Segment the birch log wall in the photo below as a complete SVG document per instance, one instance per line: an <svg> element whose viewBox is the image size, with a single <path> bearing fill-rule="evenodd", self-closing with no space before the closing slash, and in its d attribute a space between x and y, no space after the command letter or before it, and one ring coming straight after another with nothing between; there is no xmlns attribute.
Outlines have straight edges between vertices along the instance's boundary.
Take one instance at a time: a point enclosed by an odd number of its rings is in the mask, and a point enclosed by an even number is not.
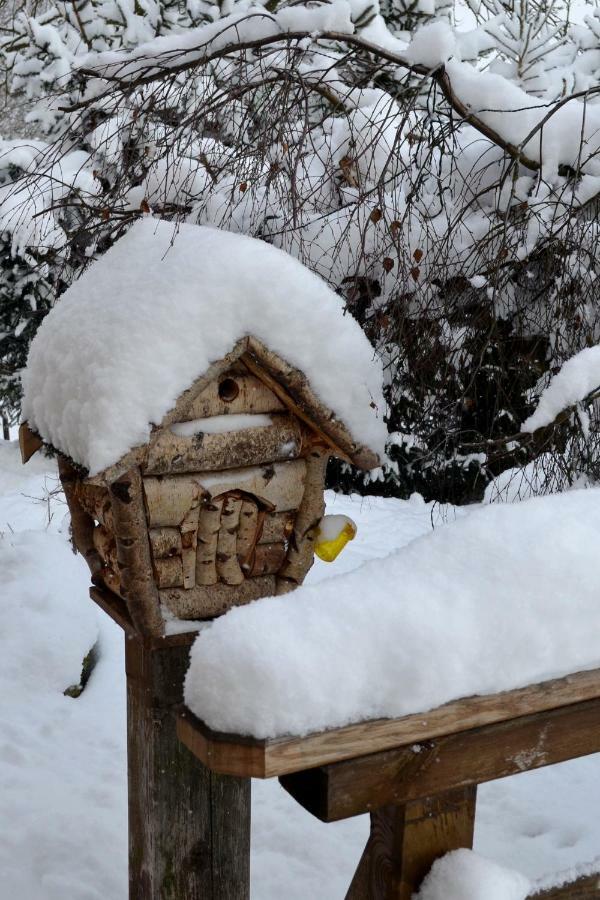
<svg viewBox="0 0 600 900"><path fill-rule="evenodd" d="M324 512L324 484L327 460L332 454L363 467L372 467L379 461L371 451L355 442L343 423L318 400L305 376L252 337L243 339L222 361L214 364L187 389L161 423L153 427L148 443L129 452L115 465L92 478L61 456L60 473L71 513L74 544L88 562L94 583L121 596L139 633L161 635L166 617L199 620L218 616L231 607L264 596L285 593L302 582L312 564L315 531ZM36 436L23 427L22 447L36 447Z"/></svg>

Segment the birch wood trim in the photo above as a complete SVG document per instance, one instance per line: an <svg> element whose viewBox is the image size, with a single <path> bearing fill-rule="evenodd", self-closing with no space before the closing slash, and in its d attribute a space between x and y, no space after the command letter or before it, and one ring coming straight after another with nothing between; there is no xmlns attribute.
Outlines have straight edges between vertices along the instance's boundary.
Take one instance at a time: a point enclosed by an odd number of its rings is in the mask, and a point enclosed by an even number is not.
<svg viewBox="0 0 600 900"><path fill-rule="evenodd" d="M355 441L347 428L334 412L323 404L315 394L305 374L287 363L253 336L248 338L248 351L241 358L251 372L264 381L286 406L321 436L334 455L364 469L372 469L379 464L379 457L368 448Z"/></svg>
<svg viewBox="0 0 600 900"><path fill-rule="evenodd" d="M307 469L305 491L296 518L286 561L280 570L277 585L277 594L283 594L301 584L314 561L314 544L316 527L324 514L324 493L325 473L329 455L328 451L321 452L314 449L307 458Z"/></svg>
<svg viewBox="0 0 600 900"><path fill-rule="evenodd" d="M186 409L184 421L213 416L242 413L276 413L285 411L285 407L277 396L266 385L261 379L249 374L241 375L229 370L213 380L204 389L194 397ZM221 385L230 379L234 382L238 392L229 400L223 399Z"/></svg>
<svg viewBox="0 0 600 900"><path fill-rule="evenodd" d="M180 530L174 527L163 527L149 529L149 536L152 553L154 560L182 554L182 536Z"/></svg>
<svg viewBox="0 0 600 900"><path fill-rule="evenodd" d="M202 503L199 517L197 539L195 581L198 586L205 586L216 585L218 578L216 564L217 546L223 498L215 501L207 498Z"/></svg>
<svg viewBox="0 0 600 900"><path fill-rule="evenodd" d="M180 526L182 550L183 586L188 589L194 587L196 583L196 571L197 537L202 489L195 483L195 490L193 502L191 507Z"/></svg>
<svg viewBox="0 0 600 900"><path fill-rule="evenodd" d="M273 424L214 434L204 433L200 430L194 436L180 436L167 429L156 431L150 440L144 472L149 475L173 474L230 469L297 458L302 450L302 429L298 420L290 415L279 414L273 417Z"/></svg>
<svg viewBox="0 0 600 900"><path fill-rule="evenodd" d="M142 478L138 468L133 468L110 485L110 493L113 512L121 588L121 593L127 604L132 620L140 633L148 635L158 635L163 633L163 625L158 592L154 580L143 493Z"/></svg>
<svg viewBox="0 0 600 900"><path fill-rule="evenodd" d="M182 559L179 555L154 560L154 567L156 582L159 588L183 587L184 583Z"/></svg>
<svg viewBox="0 0 600 900"><path fill-rule="evenodd" d="M116 542L113 533L109 531L102 525L98 525L94 528L93 535L93 542L95 547L102 559L105 565L113 569L115 573L118 571Z"/></svg>
<svg viewBox="0 0 600 900"><path fill-rule="evenodd" d="M94 583L100 576L103 563L94 543L94 535L95 523L94 519L82 506L78 497L78 488L80 477L76 470L64 456L58 455L58 470L70 513L72 538L74 546L87 562Z"/></svg>
<svg viewBox="0 0 600 900"><path fill-rule="evenodd" d="M240 585L229 585L222 583L206 587L198 585L191 590L177 589L164 589L159 591L161 601L176 618L197 620L213 618L222 614L231 608L245 604L255 599L266 596L272 596L275 592L276 580L274 575L267 575L262 577L245 579Z"/></svg>
<svg viewBox="0 0 600 900"><path fill-rule="evenodd" d="M260 543L255 546L252 560L248 567L248 571L244 570L247 575L253 577L278 573L286 558L287 548L285 543Z"/></svg>
<svg viewBox="0 0 600 900"><path fill-rule="evenodd" d="M234 496L226 496L223 503L217 542L216 567L219 578L228 585L239 585L244 581L244 576L237 558L237 534L242 504L242 500Z"/></svg>

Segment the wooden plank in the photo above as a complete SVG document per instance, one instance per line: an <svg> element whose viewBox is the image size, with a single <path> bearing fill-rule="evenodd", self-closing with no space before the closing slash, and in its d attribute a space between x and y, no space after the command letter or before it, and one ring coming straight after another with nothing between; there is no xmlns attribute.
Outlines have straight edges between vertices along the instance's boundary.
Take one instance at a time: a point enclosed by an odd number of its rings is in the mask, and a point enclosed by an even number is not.
<svg viewBox="0 0 600 900"><path fill-rule="evenodd" d="M153 647L144 639L125 637L128 704L128 736L130 900L184 900L200 897L210 900L249 900L250 784L248 780L215 775L200 764L177 739L172 710L182 699L184 677L189 661L187 647Z"/></svg>
<svg viewBox="0 0 600 900"><path fill-rule="evenodd" d="M590 874L592 875L583 876L574 881L540 891L530 895L528 900L599 900L600 896L600 874Z"/></svg>
<svg viewBox="0 0 600 900"><path fill-rule="evenodd" d="M451 734L413 745L344 761L281 777L281 784L305 808L323 821L334 821L363 813L391 803L405 803L454 789L463 788L586 755L600 751L600 698L468 731Z"/></svg>
<svg viewBox="0 0 600 900"><path fill-rule="evenodd" d="M350 888L345 900L410 900L437 858L453 850L472 847L473 842L476 798L476 788L468 788L398 806L394 805L384 807L371 814L371 829L368 843Z"/></svg>
<svg viewBox="0 0 600 900"><path fill-rule="evenodd" d="M205 755L199 757L216 772L264 778L278 776L397 747L419 743L437 737L568 705L577 702L600 697L600 670L594 669L512 691L486 696L477 696L454 701L431 711L394 719L373 720L302 737L288 737L270 740L251 739L213 732L187 710L181 738Z"/></svg>

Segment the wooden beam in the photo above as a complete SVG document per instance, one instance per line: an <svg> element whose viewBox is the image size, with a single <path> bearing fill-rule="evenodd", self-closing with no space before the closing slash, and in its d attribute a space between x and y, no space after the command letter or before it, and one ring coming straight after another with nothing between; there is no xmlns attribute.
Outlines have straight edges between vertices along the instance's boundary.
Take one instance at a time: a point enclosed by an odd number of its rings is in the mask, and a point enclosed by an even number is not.
<svg viewBox="0 0 600 900"><path fill-rule="evenodd" d="M187 710L180 720L181 739L215 772L264 778L277 776L399 747L423 742L434 738L547 710L555 709L578 702L600 697L600 670L595 669L512 691L486 696L477 696L455 701L433 710L396 719L372 720L302 737L289 737L267 740L246 738L214 732Z"/></svg>
<svg viewBox="0 0 600 900"><path fill-rule="evenodd" d="M177 739L172 708L182 701L184 676L189 663L187 646L154 646L139 637L125 637L128 717L129 849L129 900L193 900L249 900L250 820L250 780L217 775L204 768Z"/></svg>
<svg viewBox="0 0 600 900"><path fill-rule="evenodd" d="M345 819L392 803L403 804L451 790L472 786L600 751L600 698L468 731L451 734L412 745L281 777L281 784L304 808L325 822Z"/></svg>
<svg viewBox="0 0 600 900"><path fill-rule="evenodd" d="M345 900L410 900L437 858L455 849L472 847L474 831L476 788L468 788L431 798L416 801L403 806L386 806L371 814L371 826L370 837Z"/></svg>
<svg viewBox="0 0 600 900"><path fill-rule="evenodd" d="M528 900L599 900L600 896L600 874L590 874L592 875L583 876L574 881L565 883L561 885L543 890L530 895Z"/></svg>

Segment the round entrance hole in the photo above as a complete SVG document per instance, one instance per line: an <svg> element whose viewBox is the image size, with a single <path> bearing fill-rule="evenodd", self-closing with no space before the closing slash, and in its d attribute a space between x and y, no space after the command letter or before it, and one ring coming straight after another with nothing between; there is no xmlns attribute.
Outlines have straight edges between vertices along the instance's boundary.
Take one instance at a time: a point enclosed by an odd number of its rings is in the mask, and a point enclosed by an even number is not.
<svg viewBox="0 0 600 900"><path fill-rule="evenodd" d="M229 403L236 399L239 393L239 387L235 379L229 377L224 379L219 385L218 389L218 393L221 400L227 403Z"/></svg>

